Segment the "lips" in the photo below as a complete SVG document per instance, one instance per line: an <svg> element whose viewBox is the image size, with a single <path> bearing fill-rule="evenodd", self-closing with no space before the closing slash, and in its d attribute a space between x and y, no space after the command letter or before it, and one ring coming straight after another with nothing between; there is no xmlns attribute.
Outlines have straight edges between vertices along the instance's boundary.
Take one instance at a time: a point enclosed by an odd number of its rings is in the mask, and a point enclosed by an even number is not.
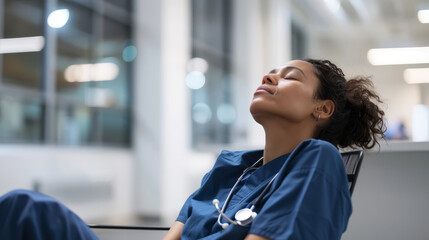
<svg viewBox="0 0 429 240"><path fill-rule="evenodd" d="M266 92L272 95L273 93L274 95L274 91L268 87L263 85L264 86L261 86L258 88L257 89L255 92L255 93L260 92Z"/></svg>

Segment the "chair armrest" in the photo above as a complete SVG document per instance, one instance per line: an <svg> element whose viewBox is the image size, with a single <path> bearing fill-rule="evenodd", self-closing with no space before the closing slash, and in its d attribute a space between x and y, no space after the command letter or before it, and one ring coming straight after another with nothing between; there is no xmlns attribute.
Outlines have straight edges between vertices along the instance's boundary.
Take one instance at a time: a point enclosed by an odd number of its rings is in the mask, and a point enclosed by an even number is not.
<svg viewBox="0 0 429 240"><path fill-rule="evenodd" d="M91 228L98 229L117 229L136 230L154 230L167 231L171 228L167 227L155 227L139 226L121 225L105 225L93 224L89 224L87 225Z"/></svg>

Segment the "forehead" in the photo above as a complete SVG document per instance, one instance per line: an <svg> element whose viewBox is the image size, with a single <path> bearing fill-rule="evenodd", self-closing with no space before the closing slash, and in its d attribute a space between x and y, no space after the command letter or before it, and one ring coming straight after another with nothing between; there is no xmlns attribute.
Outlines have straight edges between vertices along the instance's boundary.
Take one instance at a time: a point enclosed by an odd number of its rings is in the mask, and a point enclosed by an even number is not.
<svg viewBox="0 0 429 240"><path fill-rule="evenodd" d="M305 61L299 60L294 60L288 62L284 65L274 70L276 72L280 71L283 72L295 71L300 72L302 77L299 79L303 82L307 84L306 85L314 89L315 92L319 85L319 80L317 76L316 75L314 66L310 63Z"/></svg>
<svg viewBox="0 0 429 240"><path fill-rule="evenodd" d="M284 65L274 69L270 71L270 73L274 73L281 72L286 73L294 70L301 73L302 76L303 74L304 79L305 79L312 82L318 82L319 80L315 72L315 70L314 66L310 63L306 61L300 60L294 60L288 62Z"/></svg>
<svg viewBox="0 0 429 240"><path fill-rule="evenodd" d="M284 68L288 68L290 67L291 69L296 68L300 70L307 76L315 76L314 70L315 70L312 64L308 62L301 60L293 60L286 63L286 64L280 67L280 69Z"/></svg>

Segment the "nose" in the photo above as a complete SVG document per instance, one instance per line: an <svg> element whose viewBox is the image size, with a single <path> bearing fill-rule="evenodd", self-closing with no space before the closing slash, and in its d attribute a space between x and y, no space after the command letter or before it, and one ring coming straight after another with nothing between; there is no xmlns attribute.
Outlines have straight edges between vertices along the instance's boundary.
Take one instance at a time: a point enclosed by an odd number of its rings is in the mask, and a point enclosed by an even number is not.
<svg viewBox="0 0 429 240"><path fill-rule="evenodd" d="M277 83L276 77L272 74L267 74L263 77L262 82L262 84L276 85Z"/></svg>

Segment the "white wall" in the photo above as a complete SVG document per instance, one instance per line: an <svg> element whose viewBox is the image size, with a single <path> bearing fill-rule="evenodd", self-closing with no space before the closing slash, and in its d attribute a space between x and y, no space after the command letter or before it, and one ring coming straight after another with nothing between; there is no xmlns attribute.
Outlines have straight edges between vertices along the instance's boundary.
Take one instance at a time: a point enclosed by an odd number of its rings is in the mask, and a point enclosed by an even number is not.
<svg viewBox="0 0 429 240"><path fill-rule="evenodd" d="M393 240L414 239L427 239L429 235L429 228L427 227L429 220L429 208L427 205L429 197L429 180L427 176L427 169L429 169L429 143L421 143L422 147L418 151L414 151L407 150L398 145L394 147L391 151L378 153L374 151L366 154L352 199L354 210L346 232L343 236L342 240L355 240L366 239L370 240L387 239ZM394 149L402 148L400 151Z"/></svg>
<svg viewBox="0 0 429 240"><path fill-rule="evenodd" d="M36 182L42 192L52 196L63 202L85 220L94 221L101 219L124 216L128 216L133 212L131 200L133 198L132 177L133 158L130 151L125 149L114 149L75 147L67 147L36 145L0 145L0 195L15 189L33 189ZM82 191L87 193L92 190L96 191L92 197L82 196ZM97 192L101 185L103 190ZM64 191L69 191L66 195Z"/></svg>

